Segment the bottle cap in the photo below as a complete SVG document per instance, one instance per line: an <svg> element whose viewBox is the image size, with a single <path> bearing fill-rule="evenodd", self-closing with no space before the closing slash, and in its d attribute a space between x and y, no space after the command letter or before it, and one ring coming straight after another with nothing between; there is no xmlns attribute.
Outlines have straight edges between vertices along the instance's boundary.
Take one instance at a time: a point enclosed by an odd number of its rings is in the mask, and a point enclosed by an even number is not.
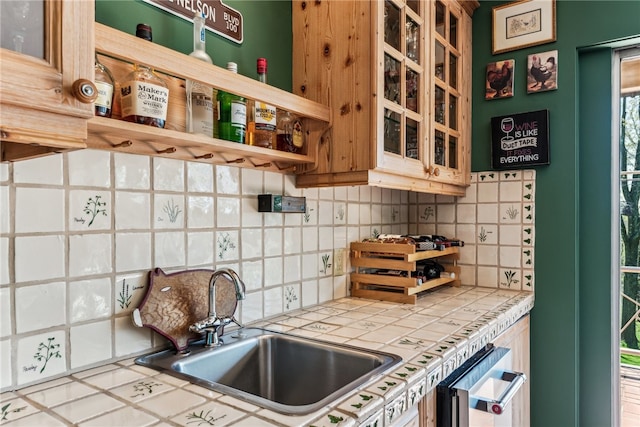
<svg viewBox="0 0 640 427"><path fill-rule="evenodd" d="M146 24L137 24L136 31L136 36L143 39L150 41L152 41L152 30L150 26Z"/></svg>
<svg viewBox="0 0 640 427"><path fill-rule="evenodd" d="M257 61L257 72L258 74L262 74L267 72L267 59L265 58L258 58Z"/></svg>
<svg viewBox="0 0 640 427"><path fill-rule="evenodd" d="M237 64L234 62L228 62L227 65L227 70L232 72L237 73Z"/></svg>

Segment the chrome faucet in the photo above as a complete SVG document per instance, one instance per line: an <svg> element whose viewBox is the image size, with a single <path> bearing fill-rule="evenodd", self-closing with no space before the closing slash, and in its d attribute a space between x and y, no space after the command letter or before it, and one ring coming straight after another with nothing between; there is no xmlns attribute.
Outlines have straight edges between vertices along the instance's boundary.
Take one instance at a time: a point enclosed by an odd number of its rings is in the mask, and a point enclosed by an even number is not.
<svg viewBox="0 0 640 427"><path fill-rule="evenodd" d="M217 279L223 275L228 277L234 285L236 295L236 300L243 300L245 297L245 285L234 270L227 268L215 270L210 279L209 286L208 317L191 325L188 329L192 332L201 333L206 333L205 340L205 347L217 346L221 345L218 333L218 328L223 327L232 322L242 327L233 314L229 317L228 315L221 317L216 313L216 289L215 284Z"/></svg>

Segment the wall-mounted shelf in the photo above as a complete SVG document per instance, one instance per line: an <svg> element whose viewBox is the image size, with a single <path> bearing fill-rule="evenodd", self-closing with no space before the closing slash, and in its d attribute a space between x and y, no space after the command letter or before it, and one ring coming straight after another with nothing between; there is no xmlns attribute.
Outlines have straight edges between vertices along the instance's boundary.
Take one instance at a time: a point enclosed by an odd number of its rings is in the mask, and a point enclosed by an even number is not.
<svg viewBox="0 0 640 427"><path fill-rule="evenodd" d="M89 120L87 147L152 156L156 156L221 164L228 164L289 173L296 171L299 165L316 163L318 142L329 126L330 112L328 107L258 81L229 71L101 24L95 23L95 48L104 64L108 66L117 81L129 73L133 62L149 65L162 74L169 84L170 97L166 128L162 129L118 120L116 111L112 119L97 117ZM295 154L191 134L185 132L185 79L200 81L207 85L252 99L267 100L281 110L290 111L303 119L306 132L307 154Z"/></svg>

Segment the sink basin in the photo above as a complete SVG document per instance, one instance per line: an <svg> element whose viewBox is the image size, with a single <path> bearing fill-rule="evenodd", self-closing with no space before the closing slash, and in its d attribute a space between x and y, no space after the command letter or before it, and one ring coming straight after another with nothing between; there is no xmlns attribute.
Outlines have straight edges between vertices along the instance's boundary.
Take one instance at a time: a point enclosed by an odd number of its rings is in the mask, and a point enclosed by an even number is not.
<svg viewBox="0 0 640 427"><path fill-rule="evenodd" d="M299 415L314 412L353 390L401 362L402 358L393 354L340 344L336 344L257 328L246 328L231 333L222 337L223 345L207 349L199 342L192 344L187 354L176 353L173 349L161 351L140 357L135 360L137 364L153 368L202 386L284 414Z"/></svg>

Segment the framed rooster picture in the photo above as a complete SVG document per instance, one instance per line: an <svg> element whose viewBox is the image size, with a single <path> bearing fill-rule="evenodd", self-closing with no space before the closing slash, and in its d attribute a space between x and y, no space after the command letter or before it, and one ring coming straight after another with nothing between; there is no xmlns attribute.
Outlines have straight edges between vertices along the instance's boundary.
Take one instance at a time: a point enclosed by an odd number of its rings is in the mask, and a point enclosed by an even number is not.
<svg viewBox="0 0 640 427"><path fill-rule="evenodd" d="M489 63L487 66L486 80L485 99L488 100L506 98L514 96L514 76L515 60L510 59Z"/></svg>
<svg viewBox="0 0 640 427"><path fill-rule="evenodd" d="M535 93L553 90L557 89L558 51L554 50L529 55L527 69L527 93Z"/></svg>

